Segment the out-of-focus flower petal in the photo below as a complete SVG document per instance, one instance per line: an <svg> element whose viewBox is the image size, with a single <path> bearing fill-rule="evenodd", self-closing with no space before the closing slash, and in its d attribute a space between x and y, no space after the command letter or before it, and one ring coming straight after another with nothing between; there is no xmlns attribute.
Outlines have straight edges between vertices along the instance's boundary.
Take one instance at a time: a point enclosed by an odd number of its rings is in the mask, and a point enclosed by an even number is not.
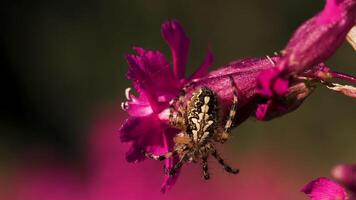
<svg viewBox="0 0 356 200"><path fill-rule="evenodd" d="M7 176L1 178L0 182L4 183L3 187L0 190L0 199L5 200L76 200L89 200L86 185L86 168L83 162L69 162L68 158L53 152L56 152L48 146L37 145L33 144L27 151L17 156L13 163L11 163L7 172Z"/></svg>
<svg viewBox="0 0 356 200"><path fill-rule="evenodd" d="M189 79L190 81L200 77L205 76L208 72L208 68L212 65L213 61L213 55L210 49L208 49L208 52L207 52L202 64L201 65L197 70Z"/></svg>
<svg viewBox="0 0 356 200"><path fill-rule="evenodd" d="M345 200L347 199L347 195L345 191L341 186L329 179L324 177L322 177L314 180L307 184L301 191L303 192L313 200Z"/></svg>
<svg viewBox="0 0 356 200"><path fill-rule="evenodd" d="M332 170L332 174L335 179L341 184L355 193L356 193L356 165L354 164L342 164L337 166Z"/></svg>
<svg viewBox="0 0 356 200"><path fill-rule="evenodd" d="M181 25L175 20L171 20L173 21L168 21L162 24L161 31L163 37L168 44L170 46L173 60L173 66L175 77L178 79L183 79L185 76L186 66L187 62L187 58L189 51L190 41Z"/></svg>

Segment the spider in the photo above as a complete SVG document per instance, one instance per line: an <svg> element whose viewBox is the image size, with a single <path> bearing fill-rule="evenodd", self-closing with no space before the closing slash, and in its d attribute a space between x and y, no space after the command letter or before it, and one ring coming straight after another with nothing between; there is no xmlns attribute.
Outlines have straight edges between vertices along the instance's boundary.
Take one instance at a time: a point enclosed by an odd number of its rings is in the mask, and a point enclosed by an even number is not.
<svg viewBox="0 0 356 200"><path fill-rule="evenodd" d="M201 163L203 172L203 177L206 181L210 178L207 161L210 154L224 167L225 171L234 174L236 174L240 171L231 167L222 159L213 144L213 142L218 142L223 143L228 139L237 110L238 100L236 84L231 76L229 76L233 90L233 101L228 118L224 127L219 127L218 104L216 95L212 90L205 86L193 92L192 96L187 104L184 104L184 101L186 93L186 87L181 90L179 96L170 102L170 111L169 120L171 125L182 130L174 139L175 145L173 151L167 153L163 155L155 155L150 153L144 152L145 156L151 159L162 161L173 156L179 156L179 161L171 169L166 171L170 176L174 176L177 170L183 166L186 162L197 162L201 159ZM178 101L178 110L175 110L175 106Z"/></svg>

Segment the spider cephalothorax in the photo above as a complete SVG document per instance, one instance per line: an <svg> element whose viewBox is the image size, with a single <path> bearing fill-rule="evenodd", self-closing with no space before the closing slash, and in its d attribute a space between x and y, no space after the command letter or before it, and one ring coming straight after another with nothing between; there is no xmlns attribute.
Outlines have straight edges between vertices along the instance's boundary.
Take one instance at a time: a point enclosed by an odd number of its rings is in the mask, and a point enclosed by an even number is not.
<svg viewBox="0 0 356 200"><path fill-rule="evenodd" d="M236 85L232 77L230 77L231 83L232 83L234 99L232 105L225 127L221 127L219 122L221 121L218 110L218 102L217 97L213 91L207 87L203 87L193 92L191 97L187 104L183 101L185 100L186 89L182 89L178 98L174 99L171 103L169 120L171 125L180 129L181 131L174 139L175 145L173 151L162 155L156 155L145 153L147 157L157 160L164 160L167 158L174 156L179 156L179 161L173 168L168 171L169 175L174 175L179 168L186 162L197 162L201 159L205 179L209 179L208 167L207 160L210 154L217 159L227 172L235 174L239 172L239 170L233 168L226 164L222 158L220 157L213 144L213 142L224 142L228 139L232 125L236 112L238 102ZM178 104L176 109L176 104Z"/></svg>

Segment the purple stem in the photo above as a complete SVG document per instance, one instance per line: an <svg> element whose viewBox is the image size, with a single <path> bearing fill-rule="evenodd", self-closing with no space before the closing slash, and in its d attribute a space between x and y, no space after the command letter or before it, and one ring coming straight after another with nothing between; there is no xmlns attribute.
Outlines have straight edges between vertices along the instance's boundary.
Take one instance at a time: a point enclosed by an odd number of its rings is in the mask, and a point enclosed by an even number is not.
<svg viewBox="0 0 356 200"><path fill-rule="evenodd" d="M346 74L334 71L330 71L330 75L331 74L333 78L335 78L348 81L353 82L351 83L356 84L356 77L351 75Z"/></svg>

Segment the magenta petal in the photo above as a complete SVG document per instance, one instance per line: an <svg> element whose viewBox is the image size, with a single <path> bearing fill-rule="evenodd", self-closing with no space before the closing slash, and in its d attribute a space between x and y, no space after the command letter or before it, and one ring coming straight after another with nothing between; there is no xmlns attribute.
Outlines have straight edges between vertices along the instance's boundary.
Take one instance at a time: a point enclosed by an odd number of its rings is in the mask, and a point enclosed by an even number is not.
<svg viewBox="0 0 356 200"><path fill-rule="evenodd" d="M322 177L312 181L305 186L304 187L301 191L303 192L313 200L344 200L348 197L345 191L341 186L327 178Z"/></svg>
<svg viewBox="0 0 356 200"><path fill-rule="evenodd" d="M213 55L210 49L208 49L208 52L207 52L202 64L200 66L197 70L189 79L189 80L193 80L194 79L199 78L206 75L208 72L209 67L212 65L213 61Z"/></svg>
<svg viewBox="0 0 356 200"><path fill-rule="evenodd" d="M143 150L152 153L162 153L165 151L159 151L158 149L164 148L164 142L162 138L163 130L162 126L159 120L154 115L150 115L146 117L131 117L126 120L122 126L120 130L120 137L122 142L133 142L131 148L127 154L127 160L130 162L140 161L144 159L143 153L142 152Z"/></svg>
<svg viewBox="0 0 356 200"><path fill-rule="evenodd" d="M130 102L128 102L128 108L124 110L127 111L130 116L137 117L141 117L149 115L153 113L153 111L150 105L144 104L137 104Z"/></svg>
<svg viewBox="0 0 356 200"><path fill-rule="evenodd" d="M145 92L146 96L150 101L151 104L157 101L158 97L163 94L172 93L176 92L178 85L177 81L174 77L169 64L165 57L161 52L157 51L147 51L141 48L134 48L134 49L138 55L126 55L126 59L130 67L127 75L129 79L134 82L135 89L139 92Z"/></svg>
<svg viewBox="0 0 356 200"><path fill-rule="evenodd" d="M327 23L338 20L342 17L341 16L342 11L340 8L340 4L344 2L346 0L326 0L326 3L324 8L322 12L319 14L318 19L319 23Z"/></svg>
<svg viewBox="0 0 356 200"><path fill-rule="evenodd" d="M259 93L264 96L268 97L272 97L274 93L272 87L271 89L271 84L274 79L279 75L279 71L275 68L271 68L273 69L269 69L262 72L261 73L258 78L258 81Z"/></svg>
<svg viewBox="0 0 356 200"><path fill-rule="evenodd" d="M129 118L125 120L125 121L122 125L120 129L120 136L121 142L129 142L133 140L136 136L131 133L131 129L133 129L141 123L141 118L137 117L129 117Z"/></svg>
<svg viewBox="0 0 356 200"><path fill-rule="evenodd" d="M189 52L190 41L179 22L175 20L171 20L173 21L168 21L162 24L161 31L163 37L168 44L170 46L173 60L173 65L175 77L178 79L182 79L185 77L185 73L187 61L187 57Z"/></svg>
<svg viewBox="0 0 356 200"><path fill-rule="evenodd" d="M332 172L333 176L336 180L347 188L356 193L356 164L343 164L335 167Z"/></svg>
<svg viewBox="0 0 356 200"><path fill-rule="evenodd" d="M146 66L140 66L147 74L145 75L151 75L154 73L167 69L167 71L171 71L169 69L169 63L166 59L164 55L159 51L155 51L145 50L143 48L137 47L132 48L135 50L138 55L142 58L145 65Z"/></svg>
<svg viewBox="0 0 356 200"><path fill-rule="evenodd" d="M256 112L256 119L261 120L261 121L266 119L267 114L271 103L271 101L269 101L269 102L265 104L261 104L257 107Z"/></svg>
<svg viewBox="0 0 356 200"><path fill-rule="evenodd" d="M139 162L144 160L145 158L144 154L142 153L141 148L138 144L134 143L133 143L129 150L126 153L126 158L127 162Z"/></svg>
<svg viewBox="0 0 356 200"><path fill-rule="evenodd" d="M279 96L283 96L287 92L289 84L288 80L282 79L283 78L278 78L275 82L274 86L273 84L273 89L275 93Z"/></svg>
<svg viewBox="0 0 356 200"><path fill-rule="evenodd" d="M289 83L288 80L283 79L281 75L281 72L276 68L272 68L261 72L258 78L258 91L262 96L272 98L270 97L276 96L274 95L280 96L284 95L287 91Z"/></svg>
<svg viewBox="0 0 356 200"><path fill-rule="evenodd" d="M139 98L137 98L132 95L128 98L131 98L126 102L125 102L123 106L125 111L131 116L134 117L142 117L150 115L153 113L153 110L151 106L144 93L141 93Z"/></svg>

